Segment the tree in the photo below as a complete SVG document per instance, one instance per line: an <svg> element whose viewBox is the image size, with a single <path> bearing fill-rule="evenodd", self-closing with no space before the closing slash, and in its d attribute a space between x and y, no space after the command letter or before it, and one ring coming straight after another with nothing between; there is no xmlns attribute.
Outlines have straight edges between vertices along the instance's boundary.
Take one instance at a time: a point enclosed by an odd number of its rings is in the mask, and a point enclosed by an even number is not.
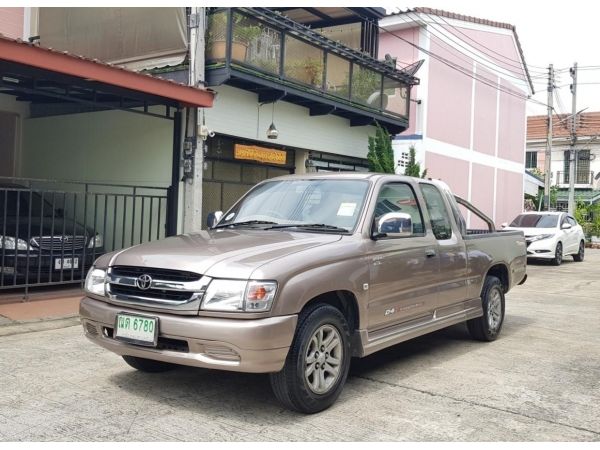
<svg viewBox="0 0 600 450"><path fill-rule="evenodd" d="M416 160L416 151L414 145L409 146L409 160L405 169L404 175L420 178L425 178L427 174L427 168L421 174L421 169L420 165Z"/></svg>
<svg viewBox="0 0 600 450"><path fill-rule="evenodd" d="M377 127L375 136L369 136L368 141L368 146L369 150L367 156L370 172L388 173L395 173L394 156L390 136L388 132L377 123Z"/></svg>

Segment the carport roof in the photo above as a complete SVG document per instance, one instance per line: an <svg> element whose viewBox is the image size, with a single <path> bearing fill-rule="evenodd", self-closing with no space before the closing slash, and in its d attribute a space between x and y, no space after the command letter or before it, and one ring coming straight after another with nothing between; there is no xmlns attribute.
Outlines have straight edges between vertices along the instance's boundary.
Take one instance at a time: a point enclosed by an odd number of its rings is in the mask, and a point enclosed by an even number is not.
<svg viewBox="0 0 600 450"><path fill-rule="evenodd" d="M88 82L95 82L170 100L187 107L212 107L215 93L203 88L189 86L147 74L141 74L124 68L81 56L71 54L67 52L61 52L19 40L8 38L0 34L0 62L4 61L62 74L84 80Z"/></svg>

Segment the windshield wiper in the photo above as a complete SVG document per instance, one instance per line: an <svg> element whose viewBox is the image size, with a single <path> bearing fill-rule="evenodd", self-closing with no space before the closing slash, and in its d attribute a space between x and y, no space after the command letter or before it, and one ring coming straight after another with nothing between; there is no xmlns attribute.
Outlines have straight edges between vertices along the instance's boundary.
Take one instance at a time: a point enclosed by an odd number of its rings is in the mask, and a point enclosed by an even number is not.
<svg viewBox="0 0 600 450"><path fill-rule="evenodd" d="M291 228L312 229L322 231L331 231L344 232L348 232L348 229L331 225L319 223L306 224L300 223L302 224L287 224L275 225L271 227L266 228L267 230L276 229Z"/></svg>
<svg viewBox="0 0 600 450"><path fill-rule="evenodd" d="M218 225L212 228L214 229L218 228L233 227L237 226L254 225L259 225L263 224L268 225L278 225L277 222L258 220L250 220L248 221L236 222L225 224Z"/></svg>

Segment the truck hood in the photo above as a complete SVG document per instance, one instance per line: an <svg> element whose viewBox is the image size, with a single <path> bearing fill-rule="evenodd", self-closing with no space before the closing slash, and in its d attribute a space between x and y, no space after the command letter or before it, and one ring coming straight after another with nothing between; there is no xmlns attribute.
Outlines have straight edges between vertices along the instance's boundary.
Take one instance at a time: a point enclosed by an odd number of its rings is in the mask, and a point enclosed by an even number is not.
<svg viewBox="0 0 600 450"><path fill-rule="evenodd" d="M341 239L341 235L320 233L308 233L268 230L210 230L197 233L181 235L132 247L119 253L112 259L111 266L120 265L150 267L189 271L217 278L249 279L254 270L266 263L311 248L335 242Z"/></svg>

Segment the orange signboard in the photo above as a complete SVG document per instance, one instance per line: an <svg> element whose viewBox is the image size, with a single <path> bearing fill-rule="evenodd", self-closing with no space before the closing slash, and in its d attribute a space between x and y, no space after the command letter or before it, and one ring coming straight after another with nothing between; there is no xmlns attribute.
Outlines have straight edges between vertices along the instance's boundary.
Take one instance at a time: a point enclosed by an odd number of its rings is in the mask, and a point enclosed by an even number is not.
<svg viewBox="0 0 600 450"><path fill-rule="evenodd" d="M253 145L234 144L234 158L237 159L251 160L271 164L278 164L282 165L286 164L286 152L281 150L271 149Z"/></svg>

